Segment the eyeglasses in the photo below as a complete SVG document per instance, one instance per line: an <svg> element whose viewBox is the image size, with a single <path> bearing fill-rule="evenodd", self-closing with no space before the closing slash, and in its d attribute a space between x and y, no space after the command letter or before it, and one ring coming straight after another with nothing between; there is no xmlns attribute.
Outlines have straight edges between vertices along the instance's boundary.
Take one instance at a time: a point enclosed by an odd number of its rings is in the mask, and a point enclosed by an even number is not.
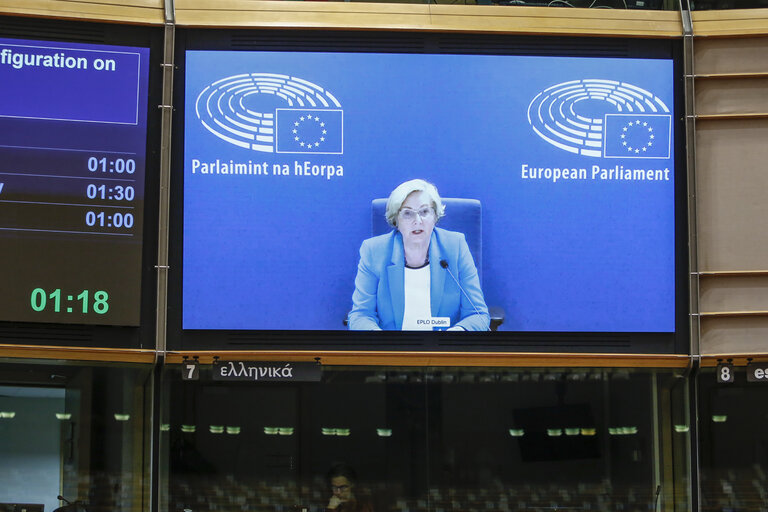
<svg viewBox="0 0 768 512"><path fill-rule="evenodd" d="M416 220L417 214L422 220L427 219L434 215L434 211L432 207L425 206L418 210L414 210L409 208L404 208L400 210L399 214L404 221L410 222Z"/></svg>
<svg viewBox="0 0 768 512"><path fill-rule="evenodd" d="M331 488L332 492L346 492L348 489L349 491L350 486L348 485L335 486L331 485Z"/></svg>

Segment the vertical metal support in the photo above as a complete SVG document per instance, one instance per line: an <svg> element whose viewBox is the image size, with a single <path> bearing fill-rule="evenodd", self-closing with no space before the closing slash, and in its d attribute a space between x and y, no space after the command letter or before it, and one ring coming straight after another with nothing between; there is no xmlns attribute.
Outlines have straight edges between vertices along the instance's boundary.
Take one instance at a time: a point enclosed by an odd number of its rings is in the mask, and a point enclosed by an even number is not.
<svg viewBox="0 0 768 512"><path fill-rule="evenodd" d="M151 494L151 512L161 512L161 495L160 491L162 448L161 442L162 434L160 427L162 420L163 367L165 362L167 327L167 298L169 265L170 199L171 159L173 107L173 88L175 64L175 11L174 0L165 0L162 70L162 101L158 107L161 111L161 134L159 188L157 276L155 348L155 364L152 385L152 430L151 443L152 447Z"/></svg>
<svg viewBox="0 0 768 512"><path fill-rule="evenodd" d="M696 355L691 357L691 363L686 373L686 381L688 384L688 392L685 396L686 400L685 404L688 415L690 451L689 464L689 470L691 477L692 493L691 506L691 510L700 510L701 504L701 481L699 442L699 421L698 406L699 402L698 389L698 383L700 364L700 356Z"/></svg>
<svg viewBox="0 0 768 512"><path fill-rule="evenodd" d="M653 489L655 494L654 511L664 510L663 501L659 501L661 497L657 491L663 483L662 470L663 456L661 452L662 448L661 437L661 421L666 415L659 415L659 402L658 397L659 393L658 378L656 371L653 371L650 377L651 384L650 388L651 394L651 408L652 434L652 453L655 454L653 460Z"/></svg>
<svg viewBox="0 0 768 512"><path fill-rule="evenodd" d="M701 327L699 298L700 294L700 275L698 257L698 233L696 173L696 118L695 97L694 34L689 0L679 0L683 34L683 61L684 69L687 187L688 238L689 268L689 325L690 339L689 350L690 360L687 376L689 383L690 444L691 506L693 510L698 510L701 502L700 469L698 439L698 411L697 380L701 357L700 342Z"/></svg>
<svg viewBox="0 0 768 512"><path fill-rule="evenodd" d="M700 355L699 277L698 258L698 244L696 186L696 120L695 97L694 42L694 37L690 10L680 8L684 32L683 51L685 108L687 191L689 274L689 297L690 355Z"/></svg>
<svg viewBox="0 0 768 512"><path fill-rule="evenodd" d="M168 252L169 238L169 217L172 131L175 36L175 13L173 0L165 0L165 17L164 50L163 60L162 103L157 107L161 109L161 134L159 191L159 216L157 270L156 352L156 358L164 358L166 349L167 293L169 262Z"/></svg>

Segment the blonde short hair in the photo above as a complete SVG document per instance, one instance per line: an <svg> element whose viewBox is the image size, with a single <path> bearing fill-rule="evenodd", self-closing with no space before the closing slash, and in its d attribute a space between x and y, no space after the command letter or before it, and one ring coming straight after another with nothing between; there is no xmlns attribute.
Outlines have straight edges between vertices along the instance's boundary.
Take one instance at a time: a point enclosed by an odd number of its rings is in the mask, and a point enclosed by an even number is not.
<svg viewBox="0 0 768 512"><path fill-rule="evenodd" d="M397 227L397 218L403 203L412 192L424 192L429 196L436 215L436 221L444 216L445 212L445 207L442 202L441 198L435 185L421 179L414 179L405 182L397 186L391 193L387 201L385 215L388 222L393 227Z"/></svg>

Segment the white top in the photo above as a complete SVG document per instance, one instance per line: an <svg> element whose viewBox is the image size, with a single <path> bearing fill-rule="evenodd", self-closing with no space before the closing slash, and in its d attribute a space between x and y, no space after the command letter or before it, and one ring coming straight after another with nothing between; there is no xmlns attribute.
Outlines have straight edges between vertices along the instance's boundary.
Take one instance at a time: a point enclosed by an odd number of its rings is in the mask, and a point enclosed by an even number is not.
<svg viewBox="0 0 768 512"><path fill-rule="evenodd" d="M425 320L431 320L430 265L428 264L420 268L414 269L405 266L404 279L404 314L402 326L402 330L432 330L432 325ZM419 324L416 320L426 321Z"/></svg>

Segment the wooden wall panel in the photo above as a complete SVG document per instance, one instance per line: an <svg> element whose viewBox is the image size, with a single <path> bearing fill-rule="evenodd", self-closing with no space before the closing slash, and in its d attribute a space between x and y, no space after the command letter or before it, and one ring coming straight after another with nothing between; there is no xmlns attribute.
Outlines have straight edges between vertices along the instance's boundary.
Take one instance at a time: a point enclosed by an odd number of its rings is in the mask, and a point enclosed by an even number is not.
<svg viewBox="0 0 768 512"><path fill-rule="evenodd" d="M768 175L765 164L768 156L768 37L697 37L694 41L696 136L697 221L699 270L705 272L700 279L699 309L701 316L700 351L702 355L723 354L768 354L768 260L768 237L765 233L764 219L768 217ZM732 30L741 35L759 33L754 27L767 26L768 10L694 12L694 30L697 35L723 35Z"/></svg>
<svg viewBox="0 0 768 512"><path fill-rule="evenodd" d="M768 35L768 9L735 9L729 10L696 11L692 13L693 31L695 35L705 37L742 37L746 35Z"/></svg>
<svg viewBox="0 0 768 512"><path fill-rule="evenodd" d="M729 39L714 39L696 38L694 44L694 69L696 74L757 73L763 73L768 72L768 39L764 37L742 37Z"/></svg>
<svg viewBox="0 0 768 512"><path fill-rule="evenodd" d="M503 367L631 367L654 368L685 368L689 362L688 357L683 355L596 354L561 353L555 354L550 353L432 352L332 351L263 351L259 352L247 351L200 351L193 353L169 352L165 361L170 364L181 364L185 357L199 356L200 364L211 364L215 357L231 361L247 360L266 361L297 361L312 362L318 360L324 365L341 365L345 366L364 365L378 366Z"/></svg>
<svg viewBox="0 0 768 512"><path fill-rule="evenodd" d="M0 13L65 19L73 19L155 25L164 23L164 0L0 0Z"/></svg>
<svg viewBox="0 0 768 512"><path fill-rule="evenodd" d="M751 275L740 275L734 276L716 275L714 276L702 276L700 284L700 311L706 312L768 311L768 275L759 276Z"/></svg>
<svg viewBox="0 0 768 512"><path fill-rule="evenodd" d="M768 317L705 318L701 319L701 336L700 343L701 353L705 355L722 354L763 354L768 353Z"/></svg>
<svg viewBox="0 0 768 512"><path fill-rule="evenodd" d="M739 78L698 80L696 84L696 115L759 113L768 113L768 75L764 78Z"/></svg>
<svg viewBox="0 0 768 512"><path fill-rule="evenodd" d="M698 121L696 147L698 231L699 237L699 269L703 271L758 270L768 268L768 238L765 227L765 220L768 216L768 174L766 167L768 156L768 119L752 120L736 120Z"/></svg>
<svg viewBox="0 0 768 512"><path fill-rule="evenodd" d="M0 358L40 359L57 360L84 361L123 362L152 364L155 359L155 350L114 349L85 347L30 346L26 345L16 345L0 344Z"/></svg>
<svg viewBox="0 0 768 512"><path fill-rule="evenodd" d="M682 33L679 13L674 11L613 10L607 9L555 9L546 7L447 5L407 3L325 2L304 2L249 0L176 0L177 23L181 26L214 27L257 27L363 29L379 29L478 32L506 32L510 33L627 36L666 38L680 37Z"/></svg>

